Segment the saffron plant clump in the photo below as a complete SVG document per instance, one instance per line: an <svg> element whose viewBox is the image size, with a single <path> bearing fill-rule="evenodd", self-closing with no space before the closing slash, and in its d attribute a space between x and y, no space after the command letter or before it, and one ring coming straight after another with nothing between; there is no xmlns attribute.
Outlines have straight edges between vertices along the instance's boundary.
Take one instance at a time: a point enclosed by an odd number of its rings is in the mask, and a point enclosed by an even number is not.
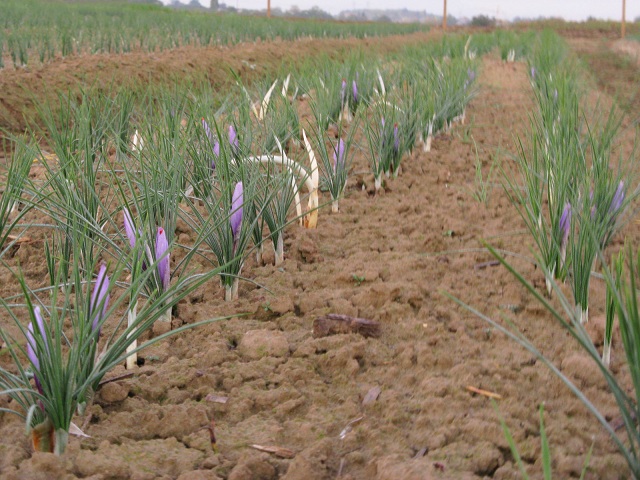
<svg viewBox="0 0 640 480"><path fill-rule="evenodd" d="M114 297L116 283L122 283L126 274L125 265L141 252L137 248L125 259L110 266L101 264L94 279L93 269L87 270L78 255L80 244L72 242L74 249L70 260L69 279L65 269L54 258L59 251L48 251L47 261L53 281L49 289L40 289L38 294L50 297L45 301L30 290L21 276L16 277L23 290L25 304L14 306L0 300L8 315L23 334L23 339L11 337L6 329L0 329L0 337L6 344L13 366L9 369L0 367L0 393L9 396L13 401L3 411L15 414L24 419L28 432L32 439L34 449L59 455L65 451L74 414L81 413L91 401L105 374L115 366L123 363L129 354L128 349L166 310L218 273L215 268L203 275L182 278L157 298L149 298L141 308L132 324L125 323L114 313L132 298L137 298L161 263L163 257L148 262L146 270L137 275L127 287L119 289ZM133 353L185 328L184 327L140 345ZM24 311L28 312L28 325L24 327ZM23 367L23 357L29 361L27 367Z"/></svg>
<svg viewBox="0 0 640 480"><path fill-rule="evenodd" d="M337 138L333 139L318 128L311 130L311 135L312 148L319 155L321 172L320 179L320 187L329 191L332 203L332 212L336 214L339 210L339 200L344 194L351 165L353 136L357 129L357 119L356 123L351 125L348 134L339 127Z"/></svg>
<svg viewBox="0 0 640 480"><path fill-rule="evenodd" d="M384 100L373 105L373 120L365 123L365 133L369 146L368 153L370 165L374 176L375 188L376 192L382 187L382 175L384 174L388 177L398 175L401 159L404 152L404 142L401 142L401 133L397 120L400 114L399 110L392 104Z"/></svg>
<svg viewBox="0 0 640 480"><path fill-rule="evenodd" d="M201 212L195 205L191 205L193 218L187 220L215 255L219 269L221 284L225 291L225 301L236 300L238 293L239 279L244 263L247 247L252 237L253 222L245 220L244 207L245 203L252 202L255 188L254 182L258 175L252 175L252 180L232 182L228 180L221 182L220 187L208 202L204 202L205 213ZM228 169L228 175L223 175L227 179L231 176L240 175L240 170ZM241 168L245 167L243 162ZM231 162L228 167L232 166Z"/></svg>

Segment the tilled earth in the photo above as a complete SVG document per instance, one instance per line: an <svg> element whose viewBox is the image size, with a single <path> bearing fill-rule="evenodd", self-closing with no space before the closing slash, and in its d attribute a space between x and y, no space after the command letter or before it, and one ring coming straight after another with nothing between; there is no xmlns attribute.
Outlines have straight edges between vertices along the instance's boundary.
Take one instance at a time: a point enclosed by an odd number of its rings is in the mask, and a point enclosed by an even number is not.
<svg viewBox="0 0 640 480"><path fill-rule="evenodd" d="M330 479L520 478L490 399L467 388L472 387L497 394L496 407L507 422L532 476L542 477L538 408L543 403L555 474L559 478L579 477L589 447L594 446L587 479L627 478L626 464L600 425L560 381L532 355L441 294L448 291L494 319L509 319L578 385L612 423L617 421L617 409L606 384L588 358L502 266L496 266L481 240L520 256L508 258L541 289L545 283L531 263L532 241L504 192L498 172L490 180L486 204L474 199L475 157L480 156L485 176L493 163L510 167L516 136L525 134L533 101L524 63L506 64L488 55L479 72L479 94L468 107L466 123L435 139L431 153L418 149L403 160L401 176L387 181L383 192L373 196L373 181L364 156L356 156L347 194L337 215L321 209L317 231L293 226L286 231L284 264L278 268L249 261L242 273L259 284L241 283L239 300L225 304L219 284L214 281L178 305L175 322L181 324L248 311L247 317L221 321L177 336L142 353L144 364L134 375L104 384L86 415L75 420L91 438L72 438L64 456L33 453L19 418L0 415L0 475L4 478L182 479ZM355 333L313 338L313 320L330 312L378 321L382 327L377 339ZM31 282L45 282L41 242L26 242L14 253ZM593 280L590 330L597 345L602 343L604 284ZM625 381L624 357L618 342L613 349L612 368ZM0 275L3 296L16 291L9 273ZM212 450L208 427L214 419L217 451ZM252 445L279 447L275 454L257 450ZM639 227L634 221L624 233L637 236ZM3 325L9 322L7 314L0 316ZM109 374L116 378L124 369Z"/></svg>

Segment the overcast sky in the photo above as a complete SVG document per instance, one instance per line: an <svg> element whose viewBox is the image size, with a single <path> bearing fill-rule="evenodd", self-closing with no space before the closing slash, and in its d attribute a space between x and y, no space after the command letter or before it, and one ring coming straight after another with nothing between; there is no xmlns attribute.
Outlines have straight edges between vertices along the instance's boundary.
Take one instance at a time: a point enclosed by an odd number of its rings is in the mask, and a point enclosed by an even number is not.
<svg viewBox="0 0 640 480"><path fill-rule="evenodd" d="M622 10L622 0L448 0L448 12L455 17L470 17L481 14L509 20L516 16L525 17L551 16L564 18L568 20L584 20L590 16L606 19L620 19ZM302 9L308 9L316 5L332 14L336 14L343 10L365 8L377 9L394 8L404 8L438 14L442 14L443 0L396 0L392 2L385 0L271 0L272 9L278 7L287 11L293 4ZM220 2L242 9L266 9L266 0L219 0ZM640 16L640 0L627 0L627 19L632 21L635 17ZM210 0L199 0L204 6L209 6Z"/></svg>

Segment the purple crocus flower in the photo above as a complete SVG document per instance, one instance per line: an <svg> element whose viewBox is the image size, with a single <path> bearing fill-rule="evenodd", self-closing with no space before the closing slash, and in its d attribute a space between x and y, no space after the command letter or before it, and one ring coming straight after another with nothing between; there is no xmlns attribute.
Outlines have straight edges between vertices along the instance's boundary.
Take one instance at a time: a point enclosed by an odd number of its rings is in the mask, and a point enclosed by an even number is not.
<svg viewBox="0 0 640 480"><path fill-rule="evenodd" d="M346 90L347 86L347 82L345 78L342 79L341 90L341 101L344 105L345 99Z"/></svg>
<svg viewBox="0 0 640 480"><path fill-rule="evenodd" d="M470 69L468 69L468 80L470 83L474 81L476 76L476 74L474 70Z"/></svg>
<svg viewBox="0 0 640 480"><path fill-rule="evenodd" d="M89 313L90 318L93 318L92 323L92 331L97 331L98 337L100 333L100 324L104 317L108 308L109 299L110 297L108 292L110 283L109 278L106 274L106 266L103 264L100 268L91 298ZM96 312L96 309L100 307L102 304L102 309Z"/></svg>
<svg viewBox="0 0 640 480"><path fill-rule="evenodd" d="M237 134L234 125L230 125L229 128L229 143L234 151L235 152L237 153L239 149L239 142ZM219 149L218 152L219 154Z"/></svg>
<svg viewBox="0 0 640 480"><path fill-rule="evenodd" d="M559 224L560 231L562 235L561 244L561 248L564 244L565 248L568 240L571 224L572 212L571 203L567 202L564 208L560 219Z"/></svg>
<svg viewBox="0 0 640 480"><path fill-rule="evenodd" d="M341 139L339 139L338 143L333 152L333 165L334 173L337 169L338 164L344 165L345 147L346 149L345 142Z"/></svg>
<svg viewBox="0 0 640 480"><path fill-rule="evenodd" d="M156 259L158 263L157 266L158 273L161 280L163 290L165 291L169 288L170 276L170 259L168 249L168 242L165 231L162 227L158 227L156 236L155 251Z"/></svg>
<svg viewBox="0 0 640 480"><path fill-rule="evenodd" d="M36 342L35 342L33 325L32 321L28 324L26 336L27 340L27 356L30 361L34 367L35 370L39 370L39 361L36 352Z"/></svg>
<svg viewBox="0 0 640 480"><path fill-rule="evenodd" d="M564 264L568 243L569 236L571 228L571 223L572 211L571 204L567 202L564 208L559 222L559 226L561 234L560 250L561 264Z"/></svg>
<svg viewBox="0 0 640 480"><path fill-rule="evenodd" d="M536 70L535 67L532 66L530 70L530 74L532 79L535 79L536 74Z"/></svg>
<svg viewBox="0 0 640 480"><path fill-rule="evenodd" d="M201 118L202 125L204 129L205 133L210 141L214 142L214 138L213 136L210 128L204 117Z"/></svg>
<svg viewBox="0 0 640 480"><path fill-rule="evenodd" d="M123 209L124 223L125 232L130 244L130 247L133 249L135 246L136 241L136 237L133 220L129 211L127 208Z"/></svg>
<svg viewBox="0 0 640 480"><path fill-rule="evenodd" d="M36 352L36 344L34 336L33 324L31 322L28 324L26 336L27 340L27 356L33 366L34 370L34 378L37 390L42 395L42 387L38 377L40 366L38 358Z"/></svg>
<svg viewBox="0 0 640 480"><path fill-rule="evenodd" d="M624 200L625 195L624 190L624 182L620 181L613 198L609 209L609 213L613 214L617 212L621 207Z"/></svg>
<svg viewBox="0 0 640 480"><path fill-rule="evenodd" d="M44 320L41 314L40 306L34 306L34 315L36 319L36 322L39 332L43 339L47 353L49 352L48 348L47 333L46 333Z"/></svg>
<svg viewBox="0 0 640 480"><path fill-rule="evenodd" d="M37 390L42 394L42 387L38 377L40 366L39 360L37 354L37 346L33 324L31 321L28 325L26 336L27 340L27 355L34 368L34 378ZM48 344L44 321L41 315L40 307L36 306L33 311L36 322L38 333L44 341L45 349L47 353L49 352L48 348Z"/></svg>
<svg viewBox="0 0 640 480"><path fill-rule="evenodd" d="M242 223L243 213L243 186L242 182L238 182L235 186L232 198L232 202L230 216L230 224L234 241L234 245L239 235L240 229Z"/></svg>
<svg viewBox="0 0 640 480"><path fill-rule="evenodd" d="M202 124L206 134L209 140L212 145L212 150L215 156L212 160L211 164L212 169L215 169L215 158L218 158L220 155L220 145L217 139L214 137L208 124L204 118L202 118ZM234 133L235 136L235 130Z"/></svg>
<svg viewBox="0 0 640 480"><path fill-rule="evenodd" d="M352 83L352 91L354 102L358 103L358 90L356 80L353 80Z"/></svg>

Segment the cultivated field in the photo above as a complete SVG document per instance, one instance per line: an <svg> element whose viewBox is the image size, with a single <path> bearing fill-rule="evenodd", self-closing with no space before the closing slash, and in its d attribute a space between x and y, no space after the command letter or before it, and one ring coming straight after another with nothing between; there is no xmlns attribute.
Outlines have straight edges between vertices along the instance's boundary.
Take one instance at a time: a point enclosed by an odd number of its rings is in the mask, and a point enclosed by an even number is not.
<svg viewBox="0 0 640 480"><path fill-rule="evenodd" d="M533 24L531 31L378 32L360 24L352 38L309 38L309 32L259 41L179 41L176 47L146 49L141 39L126 53L91 52L91 43L67 56L57 52L33 64L7 61L0 71L0 126L4 129L3 190L0 205L1 388L8 391L0 397L0 476L4 478L356 479L493 478L543 478L546 464L556 478L629 479L640 475L636 395L639 382L637 306L634 313L627 266L617 275L612 254L638 247L636 137L637 44L616 42L603 30L563 25L566 40ZM544 360L502 333L499 327L520 331L548 360ZM553 364L600 413L600 421L545 363ZM530 284L530 290L487 249L490 245ZM456 303L452 296L498 323L494 325ZM599 361L606 344L612 346L608 366ZM130 358L132 340L146 347ZM562 312L555 319L542 302Z"/></svg>

